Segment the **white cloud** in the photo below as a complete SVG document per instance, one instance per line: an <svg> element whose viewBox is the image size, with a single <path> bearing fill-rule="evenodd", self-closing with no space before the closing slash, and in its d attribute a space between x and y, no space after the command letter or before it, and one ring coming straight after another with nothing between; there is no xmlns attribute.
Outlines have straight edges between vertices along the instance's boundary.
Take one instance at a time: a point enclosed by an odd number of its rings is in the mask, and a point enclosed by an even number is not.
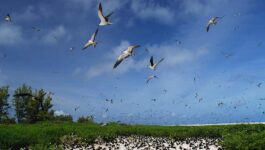
<svg viewBox="0 0 265 150"><path fill-rule="evenodd" d="M92 67L89 68L85 74L86 78L90 79L91 78L96 77L109 72L112 70L112 65L109 63L101 63L103 64L96 65Z"/></svg>
<svg viewBox="0 0 265 150"><path fill-rule="evenodd" d="M65 27L61 25L56 27L55 28L50 30L45 36L44 34L43 40L44 42L49 44L53 44L58 42L58 40L63 39L68 39L69 41L70 37L71 36L67 36Z"/></svg>
<svg viewBox="0 0 265 150"><path fill-rule="evenodd" d="M15 25L13 25L10 23L5 23L0 25L0 45L10 45L17 44L23 41L22 35L22 31L20 27Z"/></svg>
<svg viewBox="0 0 265 150"><path fill-rule="evenodd" d="M96 0L69 0L67 1L71 3L69 4L75 4L82 7L85 11L91 10L91 8L97 9L99 3L102 2L102 3L104 14L106 14L116 10L120 8L129 1L122 0L108 1L109 0L104 1Z"/></svg>
<svg viewBox="0 0 265 150"><path fill-rule="evenodd" d="M38 16L35 11L36 11L36 8L33 6L28 6L25 10L24 12L20 13L16 13L14 14L14 18L17 20L22 20L29 21L34 20L38 18Z"/></svg>
<svg viewBox="0 0 265 150"><path fill-rule="evenodd" d="M186 64L184 63L192 62L205 55L209 51L205 48L199 48L191 50L191 49L180 48L178 44L174 43L164 43L160 45L157 45L157 44L149 46L148 49L151 50L151 54L155 56L156 57L161 57L165 58L165 61L163 63L169 66L173 66L181 64ZM156 58L158 59L160 58Z"/></svg>
<svg viewBox="0 0 265 150"><path fill-rule="evenodd" d="M192 15L196 14L198 15L205 11L206 11L208 5L207 4L203 4L203 2L202 1L198 1L184 0L186 1L181 1L181 7L183 11L180 12L183 14L192 14Z"/></svg>
<svg viewBox="0 0 265 150"><path fill-rule="evenodd" d="M28 5L30 6L28 6L21 12L15 12L14 15L12 15L15 21L31 21L40 19L44 17L48 17L53 14L51 9L49 9L49 7L45 5L40 5L36 7L37 6Z"/></svg>
<svg viewBox="0 0 265 150"><path fill-rule="evenodd" d="M63 116L68 115L70 114L66 113L62 110L56 110L54 113L55 116Z"/></svg>
<svg viewBox="0 0 265 150"><path fill-rule="evenodd" d="M174 22L174 11L169 8L165 7L163 7L158 4L154 1L150 1L146 2L145 0L145 2L137 0L135 0L131 2L131 8L135 15L140 18L143 19L156 19L161 22L166 24L170 24Z"/></svg>

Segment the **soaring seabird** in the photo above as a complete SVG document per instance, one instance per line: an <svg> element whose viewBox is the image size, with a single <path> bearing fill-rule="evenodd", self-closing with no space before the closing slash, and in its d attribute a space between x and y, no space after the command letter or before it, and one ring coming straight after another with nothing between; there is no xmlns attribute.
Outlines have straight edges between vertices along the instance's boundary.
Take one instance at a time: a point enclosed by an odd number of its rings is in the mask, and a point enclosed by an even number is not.
<svg viewBox="0 0 265 150"><path fill-rule="evenodd" d="M147 77L146 83L149 83L149 81L155 78L159 78L155 75L151 75Z"/></svg>
<svg viewBox="0 0 265 150"><path fill-rule="evenodd" d="M230 57L234 55L232 53L228 53L221 51L221 54L224 55L225 58L229 58Z"/></svg>
<svg viewBox="0 0 265 150"><path fill-rule="evenodd" d="M12 20L10 14L7 14L4 19L6 20L4 21L11 22Z"/></svg>
<svg viewBox="0 0 265 150"><path fill-rule="evenodd" d="M262 84L263 83L258 83L257 86L258 87L260 88Z"/></svg>
<svg viewBox="0 0 265 150"><path fill-rule="evenodd" d="M32 30L38 32L42 31L41 30L41 29L36 27L32 27Z"/></svg>
<svg viewBox="0 0 265 150"><path fill-rule="evenodd" d="M136 48L140 47L140 45L133 45L135 46L130 46L125 50L124 50L120 56L119 56L114 65L113 68L114 69L125 59L133 55L133 51L135 47Z"/></svg>
<svg viewBox="0 0 265 150"><path fill-rule="evenodd" d="M208 22L206 29L207 33L209 31L210 27L210 26L215 25L217 24L217 20L222 18L224 17L212 17Z"/></svg>
<svg viewBox="0 0 265 150"><path fill-rule="evenodd" d="M79 106L73 109L75 110L76 111L81 107Z"/></svg>
<svg viewBox="0 0 265 150"><path fill-rule="evenodd" d="M150 64L149 68L153 70L156 70L156 68L160 62L161 63L164 59L165 58L160 59L157 63L154 63L153 58L153 56L151 56L150 60Z"/></svg>
<svg viewBox="0 0 265 150"><path fill-rule="evenodd" d="M112 12L106 16L103 15L103 11L101 3L99 5L98 12L98 16L100 19L100 24L99 25L101 26L110 25L113 24L109 21L109 17L114 13Z"/></svg>
<svg viewBox="0 0 265 150"><path fill-rule="evenodd" d="M95 47L96 47L97 43L95 40L96 37L98 32L98 28L93 34L86 44L84 45L83 50L84 50L92 45Z"/></svg>

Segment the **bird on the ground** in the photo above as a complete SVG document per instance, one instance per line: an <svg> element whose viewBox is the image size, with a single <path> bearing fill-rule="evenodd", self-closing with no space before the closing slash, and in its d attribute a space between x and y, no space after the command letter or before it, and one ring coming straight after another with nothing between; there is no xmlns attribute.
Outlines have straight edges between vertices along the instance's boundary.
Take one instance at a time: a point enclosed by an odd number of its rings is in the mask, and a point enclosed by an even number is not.
<svg viewBox="0 0 265 150"><path fill-rule="evenodd" d="M161 63L164 59L165 58L160 59L157 63L154 63L153 56L151 56L150 61L150 63L149 68L153 70L157 70L156 69L159 63Z"/></svg>
<svg viewBox="0 0 265 150"><path fill-rule="evenodd" d="M113 67L114 70L123 60L124 60L129 57L133 55L134 49L140 47L140 45L132 45L134 46L129 46L127 49L122 52L122 53L117 59Z"/></svg>
<svg viewBox="0 0 265 150"><path fill-rule="evenodd" d="M98 32L98 28L93 34L91 37L84 46L83 49L84 50L89 47L93 45L94 47L95 48L97 44L97 42L95 40L96 37Z"/></svg>
<svg viewBox="0 0 265 150"><path fill-rule="evenodd" d="M217 24L218 19L224 18L222 17L212 17L208 22L206 29L207 33L209 31L210 27Z"/></svg>
<svg viewBox="0 0 265 150"><path fill-rule="evenodd" d="M147 77L146 83L149 83L149 81L155 78L157 79L159 78L155 75L151 75Z"/></svg>
<svg viewBox="0 0 265 150"><path fill-rule="evenodd" d="M106 16L103 15L103 11L101 3L100 2L98 9L98 16L100 19L100 24L98 25L102 26L111 25L112 24L109 19L109 17L114 13L112 12Z"/></svg>

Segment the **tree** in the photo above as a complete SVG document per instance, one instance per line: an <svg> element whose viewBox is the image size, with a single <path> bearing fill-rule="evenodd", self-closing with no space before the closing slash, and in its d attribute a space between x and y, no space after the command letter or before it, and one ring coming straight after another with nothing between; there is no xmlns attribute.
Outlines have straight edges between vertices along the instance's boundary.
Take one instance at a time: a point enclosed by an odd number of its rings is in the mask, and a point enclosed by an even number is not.
<svg viewBox="0 0 265 150"><path fill-rule="evenodd" d="M6 121L8 118L8 110L10 107L8 103L9 94L8 93L8 86L2 86L4 87L0 87L0 123L3 123L5 119Z"/></svg>
<svg viewBox="0 0 265 150"><path fill-rule="evenodd" d="M14 104L16 110L16 114L18 122L34 123L38 121L43 121L51 119L53 115L53 111L49 110L52 108L51 100L52 101L50 94L47 95L45 91L43 89L32 92L31 87L24 84L16 90L14 96L13 104Z"/></svg>
<svg viewBox="0 0 265 150"><path fill-rule="evenodd" d="M32 105L32 102L30 102L32 98L32 97L28 95L24 96L15 96L21 94L21 93L25 93L32 94L32 90L30 86L28 86L25 84L21 85L23 86L17 88L14 93L13 106L14 104L17 119L18 123L27 122L28 117L26 117L28 113L28 104L31 105Z"/></svg>

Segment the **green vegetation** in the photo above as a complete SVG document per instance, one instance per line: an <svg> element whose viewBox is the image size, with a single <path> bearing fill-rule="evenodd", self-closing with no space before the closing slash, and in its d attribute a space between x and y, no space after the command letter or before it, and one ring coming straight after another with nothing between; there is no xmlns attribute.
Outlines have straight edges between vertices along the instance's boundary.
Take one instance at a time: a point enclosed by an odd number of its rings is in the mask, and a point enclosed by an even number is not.
<svg viewBox="0 0 265 150"><path fill-rule="evenodd" d="M0 124L2 123L6 123L10 124L11 123L15 123L15 119L14 118L10 118L8 114L8 110L10 107L9 103L8 102L9 95L8 92L8 88L9 90L8 86L2 86L4 87L0 87Z"/></svg>
<svg viewBox="0 0 265 150"><path fill-rule="evenodd" d="M75 124L71 115L66 115L56 116L52 107L52 94L46 92L42 89L33 91L31 87L24 84L16 89L12 98L12 104L15 109L15 118L11 118L9 114L9 110L11 106L8 102L10 97L8 86L0 87L0 149L9 149L7 148L18 149L24 147L34 149L63 149L62 144L65 146L74 144L83 145L89 144L99 137L105 140L111 140L117 136L144 135L144 136L167 137L173 138L177 140L185 140L186 138L195 137L222 138L223 140L221 144L226 149L238 149L242 150L255 149L265 150L265 125L233 125L199 126L157 126L135 125L129 125L112 122L105 126L101 126L94 123L94 116L80 117Z"/></svg>
<svg viewBox="0 0 265 150"><path fill-rule="evenodd" d="M221 138L223 139L222 145L227 149L265 149L265 125L233 125L199 126L157 126L135 125L128 125L112 124L105 126L101 126L97 124L87 123L54 123L42 122L44 123L30 124L0 125L0 149L4 149L12 147L13 149L17 149L21 147L27 147L29 146L47 149L51 149L58 145L67 138L72 138L76 136L75 140L80 141L77 143L89 143L93 142L95 138L100 137L106 140L110 140L119 135L129 136L130 135L138 135L166 137L170 137L179 140L183 140L189 137L198 137ZM69 143L71 143L70 139Z"/></svg>

